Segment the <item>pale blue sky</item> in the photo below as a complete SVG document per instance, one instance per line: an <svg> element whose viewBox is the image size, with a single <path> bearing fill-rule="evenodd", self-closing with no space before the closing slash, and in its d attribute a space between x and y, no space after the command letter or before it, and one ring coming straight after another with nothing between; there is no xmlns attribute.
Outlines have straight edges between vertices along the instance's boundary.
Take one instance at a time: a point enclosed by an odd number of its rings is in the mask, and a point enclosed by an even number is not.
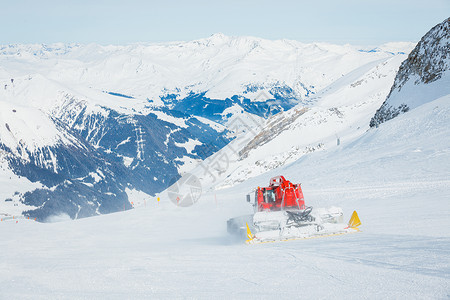
<svg viewBox="0 0 450 300"><path fill-rule="evenodd" d="M21 43L42 43L65 42L112 44L127 44L137 42L151 42L185 40L191 40L206 37L218 32L234 36L248 35L271 39L292 39L304 42L320 41L343 44L375 45L391 41L417 41L432 27L450 16L450 0L326 0L306 1L280 0L276 1L256 0L239 0L216 1L196 0L184 1L162 0L149 1L139 0L81 0L75 1L53 0L0 0L0 44Z"/></svg>

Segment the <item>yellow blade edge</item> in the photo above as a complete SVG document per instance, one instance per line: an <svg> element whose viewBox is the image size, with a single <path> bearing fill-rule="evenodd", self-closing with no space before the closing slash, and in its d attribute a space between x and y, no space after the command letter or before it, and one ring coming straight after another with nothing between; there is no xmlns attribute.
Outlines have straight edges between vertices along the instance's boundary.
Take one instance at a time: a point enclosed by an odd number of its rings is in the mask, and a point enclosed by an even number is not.
<svg viewBox="0 0 450 300"><path fill-rule="evenodd" d="M356 211L355 210L352 214L350 219L348 223L349 228L352 228L357 229L357 227L361 225L361 222Z"/></svg>
<svg viewBox="0 0 450 300"><path fill-rule="evenodd" d="M247 234L248 240L246 240L246 243L248 243L252 242L253 238L254 238L252 233L251 232L250 228L249 227L247 222L246 224L247 230Z"/></svg>

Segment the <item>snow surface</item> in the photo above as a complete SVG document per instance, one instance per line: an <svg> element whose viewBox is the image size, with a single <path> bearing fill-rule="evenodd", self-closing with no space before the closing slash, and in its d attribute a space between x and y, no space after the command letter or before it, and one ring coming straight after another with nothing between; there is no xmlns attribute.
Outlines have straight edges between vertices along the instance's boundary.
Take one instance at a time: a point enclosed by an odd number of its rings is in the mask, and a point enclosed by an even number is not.
<svg viewBox="0 0 450 300"><path fill-rule="evenodd" d="M202 196L198 202L187 208L177 207L162 193L159 205L155 198L146 198L146 206L125 212L59 223L37 223L26 220L0 222L0 289L2 298L150 298L259 298L420 299L445 299L450 297L450 142L450 96L446 96L408 112L337 147L309 154L296 161L228 189L215 190L205 183ZM228 218L253 212L244 195L254 187L267 185L269 177L280 174L295 182L302 182L306 203L315 207L340 206L348 219L353 210L357 210L363 224L360 233L335 237L247 246L226 234L226 222Z"/></svg>

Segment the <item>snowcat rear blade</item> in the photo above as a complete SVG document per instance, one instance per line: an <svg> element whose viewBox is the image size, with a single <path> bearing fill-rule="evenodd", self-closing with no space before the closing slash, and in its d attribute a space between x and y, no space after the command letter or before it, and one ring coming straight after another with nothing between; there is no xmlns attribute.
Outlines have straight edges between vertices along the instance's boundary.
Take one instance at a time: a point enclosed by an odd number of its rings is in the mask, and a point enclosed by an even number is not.
<svg viewBox="0 0 450 300"><path fill-rule="evenodd" d="M263 231L252 234L248 225L247 226L247 234L248 240L246 240L246 244L256 244L267 243L308 239L337 236L341 235L359 232L358 226L360 226L361 222L355 210L347 224L343 223L335 224L329 223L323 224L320 230L315 231L311 230L308 232L284 232L277 230ZM303 230L302 228L297 230Z"/></svg>

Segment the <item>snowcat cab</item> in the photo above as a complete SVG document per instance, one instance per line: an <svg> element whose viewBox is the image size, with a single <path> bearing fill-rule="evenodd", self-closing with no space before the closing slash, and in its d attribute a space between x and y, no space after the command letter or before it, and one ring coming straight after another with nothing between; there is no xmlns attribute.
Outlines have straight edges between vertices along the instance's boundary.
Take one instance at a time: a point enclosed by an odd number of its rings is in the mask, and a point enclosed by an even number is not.
<svg viewBox="0 0 450 300"><path fill-rule="evenodd" d="M300 210L305 209L305 204L301 186L300 184L293 184L282 176L278 176L270 179L269 186L267 187L258 187L255 192L255 201L254 206L256 211L276 211L290 209L296 209ZM248 194L247 201L250 202L250 198Z"/></svg>

